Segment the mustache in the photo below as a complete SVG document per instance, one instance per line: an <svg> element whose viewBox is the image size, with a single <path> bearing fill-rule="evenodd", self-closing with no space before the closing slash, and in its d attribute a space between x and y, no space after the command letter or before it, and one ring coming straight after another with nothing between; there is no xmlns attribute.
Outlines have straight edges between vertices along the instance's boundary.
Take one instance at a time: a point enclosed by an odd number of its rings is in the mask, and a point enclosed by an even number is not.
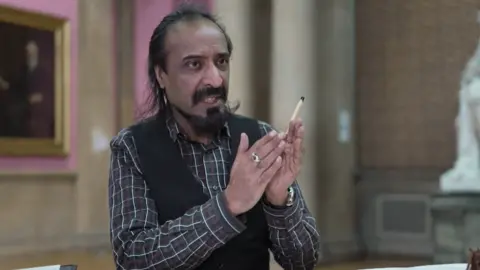
<svg viewBox="0 0 480 270"><path fill-rule="evenodd" d="M221 86L222 87L208 87L197 90L194 94L192 98L192 101L193 105L196 105L206 98L213 96L215 96L224 101L226 101L227 97L227 91L225 87Z"/></svg>

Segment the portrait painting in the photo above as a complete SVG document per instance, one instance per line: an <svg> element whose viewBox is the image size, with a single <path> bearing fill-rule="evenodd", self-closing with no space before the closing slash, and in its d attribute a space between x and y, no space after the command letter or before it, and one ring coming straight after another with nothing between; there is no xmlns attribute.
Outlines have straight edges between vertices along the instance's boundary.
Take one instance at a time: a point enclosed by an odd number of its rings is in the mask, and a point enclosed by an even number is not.
<svg viewBox="0 0 480 270"><path fill-rule="evenodd" d="M68 95L69 87L67 78L68 70L68 37L67 33L68 25L66 21L45 15L0 6L0 38L5 42L0 42L0 156L31 156L62 155L66 154L67 146L67 125Z"/></svg>

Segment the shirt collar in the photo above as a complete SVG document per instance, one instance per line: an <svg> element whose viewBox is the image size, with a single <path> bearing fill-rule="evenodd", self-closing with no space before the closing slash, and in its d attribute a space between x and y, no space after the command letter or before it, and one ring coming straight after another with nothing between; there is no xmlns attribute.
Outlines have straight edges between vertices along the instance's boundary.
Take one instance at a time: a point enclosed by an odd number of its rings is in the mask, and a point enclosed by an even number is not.
<svg viewBox="0 0 480 270"><path fill-rule="evenodd" d="M171 114L168 114L166 118L166 125L170 136L173 141L176 142L178 138L187 138L185 134L182 133L178 124L175 120ZM231 137L230 130L228 124L228 122L226 122L223 128L220 130L219 135L221 136L225 136L229 138Z"/></svg>

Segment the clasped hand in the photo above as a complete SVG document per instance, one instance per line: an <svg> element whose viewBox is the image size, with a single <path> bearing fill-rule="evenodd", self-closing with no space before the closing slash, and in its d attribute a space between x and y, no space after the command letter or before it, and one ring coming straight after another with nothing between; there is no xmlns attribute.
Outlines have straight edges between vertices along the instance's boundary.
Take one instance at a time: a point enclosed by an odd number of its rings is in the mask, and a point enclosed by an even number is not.
<svg viewBox="0 0 480 270"><path fill-rule="evenodd" d="M225 191L225 195L228 209L236 216L251 209L259 201L264 193L269 203L276 205L285 205L287 198L287 189L295 180L300 170L302 154L302 146L304 134L304 128L301 120L294 120L290 122L287 134L273 131L256 142L249 148L248 136L244 132L241 136L236 158L231 170L229 184Z"/></svg>

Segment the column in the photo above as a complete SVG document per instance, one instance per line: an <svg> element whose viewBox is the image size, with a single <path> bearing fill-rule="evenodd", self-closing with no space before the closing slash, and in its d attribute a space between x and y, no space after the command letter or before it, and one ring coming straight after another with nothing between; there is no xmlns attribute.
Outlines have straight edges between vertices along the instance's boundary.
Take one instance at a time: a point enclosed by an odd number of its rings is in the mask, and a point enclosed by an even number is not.
<svg viewBox="0 0 480 270"><path fill-rule="evenodd" d="M305 96L305 103L301 114L306 130L305 146L306 150L302 172L298 180L311 211L316 218L325 248L324 260L348 256L356 252L355 220L353 175L355 163L354 146L352 127L354 96L354 43L353 0L325 0L319 1L311 0L297 1L275 0L273 4L272 70L271 121L277 129L285 129L292 112L300 96Z"/></svg>
<svg viewBox="0 0 480 270"><path fill-rule="evenodd" d="M226 31L230 36L232 40L234 49L230 69L229 99L232 101L240 101L241 105L237 113L250 117L254 116L254 104L255 100L252 94L252 78L250 70L251 64L251 49L252 51L250 30L251 20L251 0L212 0L213 13L217 14L221 23L226 27Z"/></svg>
<svg viewBox="0 0 480 270"><path fill-rule="evenodd" d="M79 234L90 237L79 237L80 241L108 243L108 202L107 195L109 159L109 141L115 133L115 124L114 76L115 72L114 65L113 6L113 0L103 1L79 0L78 5L79 9L78 80L78 95L77 99L78 107L78 130L76 143L78 144L77 163L78 174L77 191L77 226Z"/></svg>
<svg viewBox="0 0 480 270"><path fill-rule="evenodd" d="M305 102L300 115L304 122L306 134L305 141L305 148L308 149L305 154L303 168L297 180L302 190L303 195L312 214L318 219L317 211L318 205L316 199L317 179L315 171L315 151L311 150L316 143L315 138L316 127L315 118L315 92L314 79L313 42L313 18L312 8L315 0L292 1L288 0L272 0L271 41L272 50L271 63L270 123L278 130L286 130L288 123L296 105L301 96L305 96ZM275 270L282 268L275 263L271 268Z"/></svg>
<svg viewBox="0 0 480 270"><path fill-rule="evenodd" d="M317 162L321 163L318 179L319 183L319 196L321 208L320 222L328 255L327 260L334 260L352 256L358 252L358 246L356 230L354 176L356 163L355 158L355 138L353 121L355 117L354 70L355 57L354 16L354 0L325 0L316 2L317 21L316 26L317 73L318 109L319 133L317 137L319 141Z"/></svg>
<svg viewBox="0 0 480 270"><path fill-rule="evenodd" d="M116 126L117 130L129 126L134 122L135 116L135 105L134 66L134 40L134 28L135 24L134 17L134 2L130 0L117 0L114 5L115 16L114 21L115 25L113 29L115 29L115 86L116 108L115 112L116 120Z"/></svg>
<svg viewBox="0 0 480 270"><path fill-rule="evenodd" d="M305 147L309 150L305 153L303 169L298 181L312 213L316 216L317 208L316 199L317 195L314 152L310 149L317 144L315 139L316 125L316 89L314 82L315 75L313 53L313 14L314 0L291 1L287 0L273 0L272 5L272 53L271 66L272 74L270 107L271 125L280 130L285 130L296 105L301 96L305 96L305 102L300 115L304 122L306 134Z"/></svg>

